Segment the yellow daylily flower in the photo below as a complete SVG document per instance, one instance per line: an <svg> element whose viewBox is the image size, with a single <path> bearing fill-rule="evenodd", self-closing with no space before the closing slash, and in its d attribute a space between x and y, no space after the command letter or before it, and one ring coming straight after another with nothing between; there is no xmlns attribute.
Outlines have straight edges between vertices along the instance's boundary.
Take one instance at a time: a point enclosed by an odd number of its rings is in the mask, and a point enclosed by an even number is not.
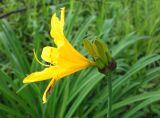
<svg viewBox="0 0 160 118"><path fill-rule="evenodd" d="M45 103L47 100L47 96L48 94L54 86L57 80L58 80L66 76L71 74L88 67L94 65L94 62L91 61L86 58L82 55L75 49L72 46L68 41L65 36L63 32L64 26L64 16L65 8L61 8L61 15L60 19L54 14L51 19L51 29L50 33L57 47L53 47L47 46L43 48L41 56L42 59L47 62L50 63L50 66L49 66L42 71L38 72L35 72L27 76L23 81L23 83L28 83L46 80L51 79L51 80L45 91L43 95L43 102ZM40 63L39 61L35 55L36 60Z"/></svg>

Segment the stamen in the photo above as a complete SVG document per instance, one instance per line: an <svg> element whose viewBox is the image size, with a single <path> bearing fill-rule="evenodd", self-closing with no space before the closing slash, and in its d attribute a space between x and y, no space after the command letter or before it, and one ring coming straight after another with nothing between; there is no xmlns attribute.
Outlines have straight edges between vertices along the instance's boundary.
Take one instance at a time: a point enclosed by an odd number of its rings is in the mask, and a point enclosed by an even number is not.
<svg viewBox="0 0 160 118"><path fill-rule="evenodd" d="M34 55L35 58L38 63L44 66L48 66L47 67L52 65L48 65L41 62L38 58L36 54L35 49L33 49Z"/></svg>

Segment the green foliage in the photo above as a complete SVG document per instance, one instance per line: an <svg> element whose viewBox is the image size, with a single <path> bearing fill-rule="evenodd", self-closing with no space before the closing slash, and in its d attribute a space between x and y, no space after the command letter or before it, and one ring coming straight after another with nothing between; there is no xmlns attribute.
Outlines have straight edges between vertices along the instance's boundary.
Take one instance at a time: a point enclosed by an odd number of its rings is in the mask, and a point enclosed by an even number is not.
<svg viewBox="0 0 160 118"><path fill-rule="evenodd" d="M68 1L62 0L61 1L57 0L41 0L41 2L34 0L23 1L23 2L16 0L2 0L2 3L0 0L0 16L3 16L7 13L22 8L27 8L22 12L14 13L1 19L0 24L0 92L0 117L11 118L74 118L78 117L83 118L102 118L107 116L107 104L108 90L107 81L102 74L99 73L97 69L93 68L86 69L71 75L57 82L53 92L49 97L47 104L42 104L42 96L48 82L44 81L25 85L22 82L23 78L32 72L41 70L44 68L37 63L33 57L33 50L34 48L39 57L43 46L54 45L52 40L49 34L50 30L50 19L53 13L58 12L60 7L66 6L65 33L67 38L74 46L78 50L85 55L88 56L86 51L82 48L83 39L87 38L92 41L98 38L102 39L108 46L112 53L112 55L116 60L118 67L112 78L113 96L113 100L112 118L125 118L160 117L159 109L160 93L160 66L159 68L160 62L160 33L160 12L159 8L160 4L160 0L98 0L93 2L89 1L78 1L72 0Z"/></svg>

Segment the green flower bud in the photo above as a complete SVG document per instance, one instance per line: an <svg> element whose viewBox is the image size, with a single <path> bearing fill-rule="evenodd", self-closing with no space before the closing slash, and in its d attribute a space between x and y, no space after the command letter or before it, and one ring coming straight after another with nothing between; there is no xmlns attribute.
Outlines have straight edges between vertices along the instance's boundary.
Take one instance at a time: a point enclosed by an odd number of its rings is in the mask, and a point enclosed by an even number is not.
<svg viewBox="0 0 160 118"><path fill-rule="evenodd" d="M95 40L93 44L94 45L94 49L95 49L99 58L101 58L102 61L107 65L109 60L108 59L106 53L108 51L107 48L104 43L99 40Z"/></svg>
<svg viewBox="0 0 160 118"><path fill-rule="evenodd" d="M116 62L112 57L110 52L107 46L102 40L98 39L94 40L94 42L92 43L88 40L84 40L84 46L85 48L93 58L99 71L104 74L105 74L112 71L116 68Z"/></svg>
<svg viewBox="0 0 160 118"><path fill-rule="evenodd" d="M86 39L83 41L84 47L88 52L91 56L96 57L96 53L93 47L93 44L88 40Z"/></svg>

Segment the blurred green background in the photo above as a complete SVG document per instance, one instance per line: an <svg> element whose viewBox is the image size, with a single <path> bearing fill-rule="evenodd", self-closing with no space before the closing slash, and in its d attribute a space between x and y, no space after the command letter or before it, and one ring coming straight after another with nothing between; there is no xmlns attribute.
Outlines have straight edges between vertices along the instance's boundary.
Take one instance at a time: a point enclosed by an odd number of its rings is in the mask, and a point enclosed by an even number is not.
<svg viewBox="0 0 160 118"><path fill-rule="evenodd" d="M117 69L112 78L113 88L113 100L112 118L160 118L160 45L160 0L20 0L0 0L0 118L106 118L107 112L107 96L108 98L107 81L103 75L98 72L95 68L89 68L71 75L57 82L54 90L48 100L47 104L42 104L42 96L48 81L39 82L25 85L22 82L23 78L32 72L41 70L45 67L40 66L34 59L32 50L35 48L39 58L43 47L50 45L54 45L49 33L50 31L50 20L53 13L59 14L61 6L66 8L65 27L64 31L67 38L76 49L86 56L89 54L83 49L83 39L93 40L98 37L105 41L112 53L118 64Z"/></svg>

